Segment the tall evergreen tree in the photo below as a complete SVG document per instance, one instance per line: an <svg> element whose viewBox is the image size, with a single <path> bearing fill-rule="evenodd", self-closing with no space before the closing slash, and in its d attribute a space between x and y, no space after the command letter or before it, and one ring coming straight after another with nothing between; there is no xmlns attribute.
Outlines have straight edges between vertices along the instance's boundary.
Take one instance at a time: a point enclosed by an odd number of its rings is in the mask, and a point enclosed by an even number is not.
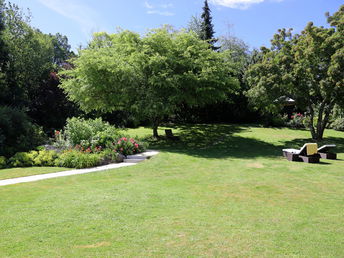
<svg viewBox="0 0 344 258"><path fill-rule="evenodd" d="M214 45L217 41L218 40L214 38L215 30L214 32L214 27L212 23L212 20L211 11L209 7L208 2L209 1L205 0L204 3L203 12L201 16L202 21L201 28L201 39L204 40L208 41L210 43L213 50L217 50L219 48L214 46Z"/></svg>

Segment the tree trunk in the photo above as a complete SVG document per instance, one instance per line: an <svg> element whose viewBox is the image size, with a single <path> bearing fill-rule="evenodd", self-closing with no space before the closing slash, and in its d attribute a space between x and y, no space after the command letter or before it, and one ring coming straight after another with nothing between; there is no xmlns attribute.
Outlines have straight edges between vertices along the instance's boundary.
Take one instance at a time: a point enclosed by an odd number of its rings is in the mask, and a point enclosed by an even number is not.
<svg viewBox="0 0 344 258"><path fill-rule="evenodd" d="M315 129L313 125L314 119L314 112L312 108L311 109L311 123L310 127L312 135L312 139L318 141L322 140L323 139L323 135L329 120L330 114L333 108L334 104L331 102L327 104L326 104L324 100L320 106L318 113L318 119L316 129Z"/></svg>
<svg viewBox="0 0 344 258"><path fill-rule="evenodd" d="M153 125L153 136L154 138L158 138L159 137L158 132L158 125Z"/></svg>
<svg viewBox="0 0 344 258"><path fill-rule="evenodd" d="M159 138L158 131L158 127L160 123L160 119L159 118L156 118L152 119L153 135L154 138Z"/></svg>
<svg viewBox="0 0 344 258"><path fill-rule="evenodd" d="M314 111L312 106L309 107L310 111L310 129L312 137L312 139L316 139L317 137L316 131L314 127Z"/></svg>

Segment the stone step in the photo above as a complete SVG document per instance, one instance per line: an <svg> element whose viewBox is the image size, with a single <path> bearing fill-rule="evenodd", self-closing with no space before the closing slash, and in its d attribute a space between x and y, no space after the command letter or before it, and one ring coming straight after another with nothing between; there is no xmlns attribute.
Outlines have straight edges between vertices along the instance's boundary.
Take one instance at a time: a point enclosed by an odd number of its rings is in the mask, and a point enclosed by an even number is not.
<svg viewBox="0 0 344 258"><path fill-rule="evenodd" d="M126 163L138 163L143 161L146 159L136 159L130 158L132 159L124 159L123 162Z"/></svg>
<svg viewBox="0 0 344 258"><path fill-rule="evenodd" d="M135 154L137 155L129 155L125 158L128 159L147 159L147 157L140 154Z"/></svg>

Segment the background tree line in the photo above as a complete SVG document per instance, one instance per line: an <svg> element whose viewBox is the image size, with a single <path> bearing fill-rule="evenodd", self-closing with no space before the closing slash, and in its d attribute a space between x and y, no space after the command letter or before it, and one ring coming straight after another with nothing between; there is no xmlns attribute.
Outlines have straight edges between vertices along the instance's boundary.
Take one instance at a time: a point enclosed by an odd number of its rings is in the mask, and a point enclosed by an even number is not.
<svg viewBox="0 0 344 258"><path fill-rule="evenodd" d="M43 130L47 132L60 128L64 125L67 117L77 114L78 110L72 102L68 101L62 89L58 87L60 83L57 74L63 67L68 66L67 60L76 55L71 50L67 37L60 34L45 34L30 25L30 15L14 4L0 0L0 152L7 155L12 154L16 151L29 148L43 140L44 136Z"/></svg>
<svg viewBox="0 0 344 258"><path fill-rule="evenodd" d="M170 26L152 30L143 35L123 30L113 34L96 33L90 42L76 54L72 51L66 36L46 34L30 25L30 15L11 3L0 0L0 155L28 149L42 141L43 136L63 127L68 117L78 116L103 118L118 126L152 125L155 137L158 126L164 122L208 123L213 122L228 122L263 123L267 125L282 125L293 117L291 113L297 111L308 117L301 124L309 128L314 139L322 139L324 130L329 126L344 130L343 93L343 47L343 6L332 16L328 14L329 28L315 26L310 22L300 34L293 35L290 30L282 29L273 37L270 48L263 47L259 50L251 50L245 42L231 35L216 37L210 8L205 0L202 15L192 17L185 29L177 30ZM286 117L282 118L282 114L286 112L283 100L290 97L296 101Z"/></svg>

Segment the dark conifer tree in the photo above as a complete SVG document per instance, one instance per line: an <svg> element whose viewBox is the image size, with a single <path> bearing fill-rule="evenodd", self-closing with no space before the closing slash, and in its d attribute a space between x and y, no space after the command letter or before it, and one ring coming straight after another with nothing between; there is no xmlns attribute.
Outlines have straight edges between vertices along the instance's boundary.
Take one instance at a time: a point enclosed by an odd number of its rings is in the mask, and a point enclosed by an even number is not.
<svg viewBox="0 0 344 258"><path fill-rule="evenodd" d="M202 21L201 28L201 37L202 39L207 41L210 43L213 50L217 50L219 48L214 46L214 45L217 41L218 40L214 38L215 31L214 33L214 27L212 23L212 20L211 11L209 7L208 2L209 1L205 0L204 3L203 12L201 16Z"/></svg>

